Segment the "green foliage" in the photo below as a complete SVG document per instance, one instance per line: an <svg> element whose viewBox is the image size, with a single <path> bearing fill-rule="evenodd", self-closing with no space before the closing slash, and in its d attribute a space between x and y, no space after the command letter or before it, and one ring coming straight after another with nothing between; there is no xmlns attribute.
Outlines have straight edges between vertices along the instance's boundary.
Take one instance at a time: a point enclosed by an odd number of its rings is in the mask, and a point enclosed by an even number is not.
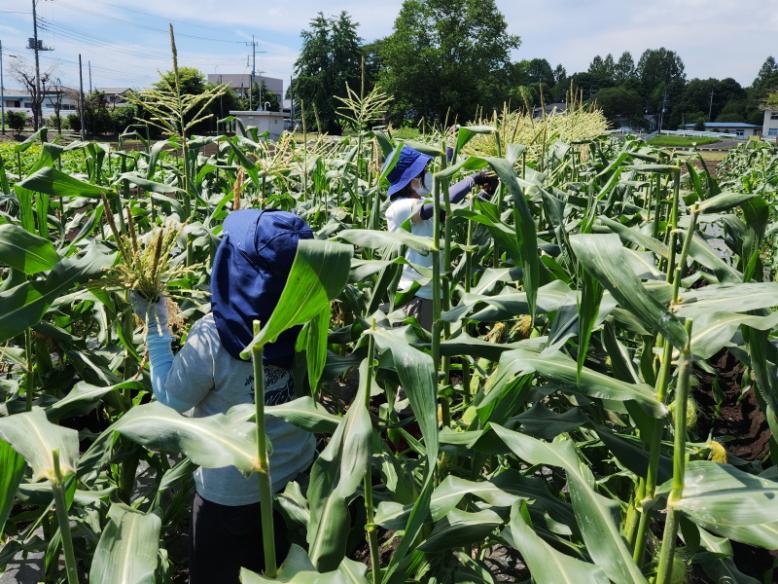
<svg viewBox="0 0 778 584"><path fill-rule="evenodd" d="M296 104L296 109L304 114L308 128L317 128L320 132L337 133L340 129L336 115L337 97L347 98L346 86L359 87L361 54L360 45L361 40L356 31L356 24L344 10L337 18L327 18L320 12L310 23L310 28L302 31L303 45L295 65L294 79L289 91Z"/></svg>
<svg viewBox="0 0 778 584"><path fill-rule="evenodd" d="M16 132L17 135L22 132L27 122L27 116L24 112L18 111L6 111L5 115L6 119L6 122L11 129Z"/></svg>
<svg viewBox="0 0 778 584"><path fill-rule="evenodd" d="M519 46L519 38L507 33L507 23L493 1L461 0L452 1L432 0L407 0L395 21L392 34L385 39L381 50L384 66L380 79L381 87L396 99L392 117L396 120L425 118L429 122L443 122L448 115L449 121L471 119L477 115L476 108L483 107L487 112L503 103L509 78L509 52Z"/></svg>
<svg viewBox="0 0 778 584"><path fill-rule="evenodd" d="M771 457L731 458L731 442L705 427L682 426L689 387L719 399L711 370L734 398L754 391L771 424L778 399L773 373L778 361L770 340L778 333L775 238L778 150L756 140L734 149L712 176L697 154L656 147L631 137L621 141L603 138L603 116L576 100L567 114L539 119L509 110L474 125L432 133L414 131L415 145L434 156L431 170L439 187L490 167L501 178L498 192L449 205L439 238L385 230L382 160L399 142L394 131L371 130L370 90L352 95L347 114L359 125L358 135L266 142L255 136L198 136L186 127L175 75L162 95L172 114L159 122L172 135L155 143L137 135L140 149L103 148L97 141L55 145L44 130L27 142L0 146L0 230L0 460L1 565L18 553L48 553L52 581L87 573L95 583L122 572L130 580L183 580L186 560L176 544L187 522L193 468L235 466L248 473L261 469L258 444L265 415L282 419L321 436L327 445L315 458L312 471L264 501L282 508L294 548L275 576L243 573L243 582L495 582L496 549L526 561L514 579L542 582L662 582L669 565L704 580L722 574L745 581L772 579L733 554L732 540L751 546L753 555L776 547L778 482ZM306 218L317 238L301 244L280 303L255 337L254 350L297 323L304 326L297 348L300 398L259 411L248 403L216 416L188 417L159 404L151 394L141 324L134 321L125 291L105 283L129 237L153 246L156 231L174 215L187 223L169 249L172 264L191 267L162 284L180 308L173 332L184 342L192 324L208 311L208 266L228 212L249 206L288 209ZM433 332L422 331L402 309L408 295L397 284L406 246L441 260L432 284L439 301ZM683 537L656 538L664 528ZM655 576L659 547L665 560ZM45 537L29 536L40 523Z"/></svg>
<svg viewBox="0 0 778 584"><path fill-rule="evenodd" d="M642 100L639 93L633 89L629 89L623 86L607 87L600 90L596 96L596 102L602 109L604 114L612 124L623 119L628 124L635 124L640 125L643 115L643 107Z"/></svg>

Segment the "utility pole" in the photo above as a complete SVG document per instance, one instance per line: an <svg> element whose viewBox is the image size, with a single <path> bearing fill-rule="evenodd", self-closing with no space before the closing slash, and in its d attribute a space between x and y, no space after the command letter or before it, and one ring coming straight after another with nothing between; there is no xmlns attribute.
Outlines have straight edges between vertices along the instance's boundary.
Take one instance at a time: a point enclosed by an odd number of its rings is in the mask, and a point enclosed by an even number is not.
<svg viewBox="0 0 778 584"><path fill-rule="evenodd" d="M79 66L80 99L79 101L80 107L80 137L83 141L85 137L85 126L84 107L85 105L84 100L83 81L82 58L80 52L78 56Z"/></svg>
<svg viewBox="0 0 778 584"><path fill-rule="evenodd" d="M40 79L39 54L38 29L37 26L36 0L32 0L33 29L35 69L36 101L40 101L40 105L35 107L34 116L34 120L35 130L37 131L39 125L42 121L42 101Z"/></svg>
<svg viewBox="0 0 778 584"><path fill-rule="evenodd" d="M249 110L253 110L253 101L252 103L254 84L255 75L256 55L256 43L253 33L251 42L252 48L252 68L250 81L249 96Z"/></svg>
<svg viewBox="0 0 778 584"><path fill-rule="evenodd" d="M256 63L257 43L253 34L251 43L246 42L245 45L250 45L252 49L251 60L250 86L249 91L249 110L253 110L253 91L255 83L256 69ZM262 105L261 86L260 85L259 106L261 109ZM258 51L261 53L266 51Z"/></svg>
<svg viewBox="0 0 778 584"><path fill-rule="evenodd" d="M5 116L4 95L3 72L3 61L2 42L0 39L0 125L2 134L5 135Z"/></svg>
<svg viewBox="0 0 778 584"><path fill-rule="evenodd" d="M708 120L711 121L712 113L712 104L714 95L714 91L712 88L710 95L709 109L709 113Z"/></svg>
<svg viewBox="0 0 778 584"><path fill-rule="evenodd" d="M92 77L91 60L88 60L88 80L89 93L90 95L93 91L92 82Z"/></svg>
<svg viewBox="0 0 778 584"><path fill-rule="evenodd" d="M659 120L659 126L658 130L659 134L661 134L665 109L667 98L667 89L665 88L663 95L662 103Z"/></svg>
<svg viewBox="0 0 778 584"><path fill-rule="evenodd" d="M291 126L290 131L294 131L295 117L295 108L293 90L292 92L293 84L293 77L290 76L289 97L290 95L290 110ZM283 110L283 106L281 109Z"/></svg>

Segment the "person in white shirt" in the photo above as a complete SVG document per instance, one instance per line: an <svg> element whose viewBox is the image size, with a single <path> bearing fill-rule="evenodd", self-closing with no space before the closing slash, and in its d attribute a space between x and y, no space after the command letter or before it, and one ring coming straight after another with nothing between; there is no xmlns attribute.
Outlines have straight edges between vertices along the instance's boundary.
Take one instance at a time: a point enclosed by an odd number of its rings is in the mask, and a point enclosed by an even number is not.
<svg viewBox="0 0 778 584"><path fill-rule="evenodd" d="M387 193L391 202L386 211L387 224L390 231L402 230L404 222L409 221L410 232L415 235L433 237L433 203L424 203L424 197L430 194L432 186L432 175L426 170L433 158L407 146L402 146L396 164L387 176L390 183ZM427 282L417 288L414 299L405 306L406 315L415 317L421 326L431 331L433 318L432 303L432 286ZM480 172L458 182L451 187L448 194L450 202L455 204L463 200L475 184L480 186L492 194L497 184L497 177L487 172ZM424 276L410 265L404 265L399 286L400 291L408 291L417 282L425 280ZM409 263L432 270L432 255L408 248L404 257ZM395 158L393 153L387 159L387 164Z"/></svg>

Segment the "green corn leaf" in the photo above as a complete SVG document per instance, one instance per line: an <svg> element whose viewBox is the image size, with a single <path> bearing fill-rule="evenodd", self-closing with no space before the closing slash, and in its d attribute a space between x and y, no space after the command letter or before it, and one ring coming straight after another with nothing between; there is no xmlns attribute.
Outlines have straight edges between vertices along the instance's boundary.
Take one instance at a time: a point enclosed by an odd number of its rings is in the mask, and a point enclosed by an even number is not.
<svg viewBox="0 0 778 584"><path fill-rule="evenodd" d="M19 182L18 186L34 192L44 193L42 194L61 196L98 197L103 193L111 192L110 187L99 186L80 180L53 167L44 167Z"/></svg>
<svg viewBox="0 0 778 584"><path fill-rule="evenodd" d="M569 385L589 397L619 401L633 400L640 404L653 416L659 418L663 417L667 411L665 406L657 401L651 386L625 382L587 368L581 368L579 374L576 362L559 352L546 352L540 353L525 349L518 349L504 352L500 360L499 371L501 375L512 376L535 372L549 379Z"/></svg>
<svg viewBox="0 0 778 584"><path fill-rule="evenodd" d="M48 417L54 421L76 415L83 415L93 410L104 396L114 391L122 389L141 389L145 387L140 381L128 381L108 386L98 386L82 381L77 383L67 395L50 406L46 410Z"/></svg>
<svg viewBox="0 0 778 584"><path fill-rule="evenodd" d="M175 452L182 452L200 466L211 468L234 466L244 472L258 471L256 439L256 428L254 424L221 414L200 418L187 417L158 402L152 402L134 407L128 412L114 425L113 429L143 446Z"/></svg>
<svg viewBox="0 0 778 584"><path fill-rule="evenodd" d="M436 463L439 447L437 420L437 400L434 365L431 357L408 344L402 336L405 329L390 331L383 329L377 329L369 332L374 336L377 349L382 353L386 352L391 355L394 367L409 400L423 436L428 463L428 472L432 472Z"/></svg>
<svg viewBox="0 0 778 584"><path fill-rule="evenodd" d="M699 213L719 213L733 208L739 206L748 201L756 196L756 194L750 193L745 193L729 192L725 191L707 199L701 201L697 204Z"/></svg>
<svg viewBox="0 0 778 584"><path fill-rule="evenodd" d="M38 236L16 225L3 223L0 227L0 263L30 275L51 269L60 259L54 247L48 240Z"/></svg>
<svg viewBox="0 0 778 584"><path fill-rule="evenodd" d="M314 433L333 433L336 429L342 418L329 412L310 397L305 396L286 403L272 406L265 406L265 415L282 419L301 428Z"/></svg>
<svg viewBox="0 0 778 584"><path fill-rule="evenodd" d="M531 464L542 464L562 467L566 472L570 497L577 522L589 554L594 562L614 582L627 584L647 582L633 560L614 518L615 502L601 495L594 490L592 473L578 458L574 445L569 441L561 441L546 443L492 423L492 428L516 456Z"/></svg>
<svg viewBox="0 0 778 584"><path fill-rule="evenodd" d="M433 521L440 521L450 512L457 507L462 499L469 495L484 501L492 506L501 507L510 507L521 499L522 492L519 481L515 482L503 479L499 483L491 481L470 481L450 474L434 489L430 502L430 514ZM376 523L387 529L402 529L414 505L404 505L390 500L379 504L375 518ZM516 478L512 473L508 473L512 478Z"/></svg>
<svg viewBox="0 0 778 584"><path fill-rule="evenodd" d="M67 293L75 284L85 282L98 276L114 262L115 255L106 253L96 245L92 245L81 258L66 258L58 262L43 281L25 282L11 289L0 292L0 343L14 337L40 321L50 304Z"/></svg>
<svg viewBox="0 0 778 584"><path fill-rule="evenodd" d="M746 312L778 306L778 283L772 282L754 282L748 283L711 285L700 289L695 289L681 292L679 304L675 307L675 311L680 317L697 319L703 316L717 312Z"/></svg>
<svg viewBox="0 0 778 584"><path fill-rule="evenodd" d="M347 281L353 249L351 246L328 241L312 240L300 240L293 264L282 294L268 322L262 324L260 332L242 352L241 357L248 359L254 346L273 342L283 331L300 324L304 324L320 315L322 311L328 309L330 300L338 295Z"/></svg>
<svg viewBox="0 0 778 584"><path fill-rule="evenodd" d="M595 584L606 584L611 582L600 568L594 565L561 553L541 539L526 522L520 513L518 504L511 510L510 531L514 546L519 550L528 567L533 580L539 584L577 584L585 582Z"/></svg>
<svg viewBox="0 0 778 584"><path fill-rule="evenodd" d="M377 230L357 229L347 229L336 233L337 238L359 247L370 249L385 250L383 249L395 250L404 245L419 252L428 252L434 248L434 242L432 238L428 237L413 235L407 231L401 230L390 232Z"/></svg>
<svg viewBox="0 0 778 584"><path fill-rule="evenodd" d="M583 265L604 287L608 289L621 306L628 310L652 331L660 332L677 347L683 347L686 342L686 333L682 324L644 288L639 279L629 270L623 269L627 262L623 247L618 236L610 235L577 234L570 237L571 245L578 259Z"/></svg>
<svg viewBox="0 0 778 584"><path fill-rule="evenodd" d="M50 423L41 407L34 406L31 411L0 418L0 438L10 444L16 452L24 458L32 469L34 481L43 479L54 480L53 451L58 449L60 458L60 466L63 475L70 473L76 468L76 462L78 458L79 444L78 431Z"/></svg>
<svg viewBox="0 0 778 584"><path fill-rule="evenodd" d="M586 361L589 345L593 329L598 319L603 292L603 288L600 284L589 272L584 270L580 280L581 286L581 296L578 314L578 343L577 366L577 375L580 383L580 375Z"/></svg>
<svg viewBox="0 0 778 584"><path fill-rule="evenodd" d="M694 522L704 528L724 537L744 543L769 549L778 549L778 482L767 480L740 470L730 465L724 465L708 461L688 461L686 468L683 497L674 505Z"/></svg>
<svg viewBox="0 0 778 584"><path fill-rule="evenodd" d="M18 453L14 449L11 445L3 440L0 440L0 539L2 536L5 523L14 505L14 499L24 474L25 466L25 459Z"/></svg>
<svg viewBox="0 0 778 584"><path fill-rule="evenodd" d="M119 175L115 180L113 184L120 184L125 180L139 187L145 191L150 191L159 194L171 194L184 192L183 190L175 186L153 181L134 172L127 172Z"/></svg>
<svg viewBox="0 0 778 584"><path fill-rule="evenodd" d="M502 520L498 514L488 509L476 512L470 512L457 509L452 509L443 519L435 524L432 531L428 537L420 543L419 549L427 553L433 553L450 550L454 548L470 545L485 538L498 527L502 525Z"/></svg>
<svg viewBox="0 0 778 584"><path fill-rule="evenodd" d="M161 519L154 513L145 514L124 505L113 504L109 511L109 521L103 531L94 553L89 575L89 584L101 584L108 582L119 584L152 584L156 583L155 572L157 567Z"/></svg>
<svg viewBox="0 0 778 584"><path fill-rule="evenodd" d="M346 501L359 487L370 462L370 450L373 431L371 418L365 404L365 394L370 391L367 383L368 365L364 360L360 367L360 387L354 400L332 436L327 446L312 466L307 494L310 516L307 534L310 559L319 571L334 571L345 557L350 520Z"/></svg>
<svg viewBox="0 0 778 584"><path fill-rule="evenodd" d="M304 550L296 544L292 544L286 559L280 567L276 578L272 579L261 576L244 568L240 571L240 583L245 584L271 584L276 583L301 584L365 584L369 583L366 577L367 565L345 557L335 570L327 572L317 572Z"/></svg>

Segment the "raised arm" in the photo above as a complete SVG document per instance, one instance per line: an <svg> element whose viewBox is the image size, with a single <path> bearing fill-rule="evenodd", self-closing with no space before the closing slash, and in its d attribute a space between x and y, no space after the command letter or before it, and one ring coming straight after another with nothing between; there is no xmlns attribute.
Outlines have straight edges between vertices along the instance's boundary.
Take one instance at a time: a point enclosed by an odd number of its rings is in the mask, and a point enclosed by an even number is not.
<svg viewBox="0 0 778 584"><path fill-rule="evenodd" d="M146 339L150 364L150 374L153 394L158 401L180 412L187 411L202 401L213 387L213 343L204 330L199 321L191 328L187 343L175 356L171 347L172 337L168 325L168 318L165 298L153 303L133 294L133 309L147 323L147 334Z"/></svg>

